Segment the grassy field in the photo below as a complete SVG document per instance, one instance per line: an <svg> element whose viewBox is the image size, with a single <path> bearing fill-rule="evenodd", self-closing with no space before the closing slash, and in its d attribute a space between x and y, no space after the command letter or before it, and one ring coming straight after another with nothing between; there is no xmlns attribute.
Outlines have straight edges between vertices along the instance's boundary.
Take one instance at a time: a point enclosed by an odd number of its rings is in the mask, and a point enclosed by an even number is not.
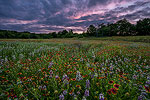
<svg viewBox="0 0 150 100"><path fill-rule="evenodd" d="M37 39L0 39L0 99L7 100L5 99L28 100L33 100L37 99L46 100L92 100L92 99L97 100L146 100L150 99L150 36L136 36L134 37L109 37L99 38L63 39Z"/></svg>

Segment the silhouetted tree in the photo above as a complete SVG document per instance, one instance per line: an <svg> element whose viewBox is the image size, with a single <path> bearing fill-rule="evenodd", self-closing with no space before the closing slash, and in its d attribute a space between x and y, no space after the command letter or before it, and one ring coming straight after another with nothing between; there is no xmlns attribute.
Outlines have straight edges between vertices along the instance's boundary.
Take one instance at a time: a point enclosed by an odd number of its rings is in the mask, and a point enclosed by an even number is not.
<svg viewBox="0 0 150 100"><path fill-rule="evenodd" d="M57 38L57 36L56 32L51 32L53 33L49 33L51 34L53 38Z"/></svg>
<svg viewBox="0 0 150 100"><path fill-rule="evenodd" d="M130 32L132 24L125 19L121 20L120 20L115 23L117 25L116 29L117 27L116 31L117 29L117 34L123 36L131 35L130 34Z"/></svg>
<svg viewBox="0 0 150 100"><path fill-rule="evenodd" d="M94 25L90 25L87 29L87 34L90 36L95 36L96 34L96 29Z"/></svg>
<svg viewBox="0 0 150 100"><path fill-rule="evenodd" d="M138 21L136 27L136 29L138 33L137 35L150 35L150 18L146 18L142 20L140 20Z"/></svg>

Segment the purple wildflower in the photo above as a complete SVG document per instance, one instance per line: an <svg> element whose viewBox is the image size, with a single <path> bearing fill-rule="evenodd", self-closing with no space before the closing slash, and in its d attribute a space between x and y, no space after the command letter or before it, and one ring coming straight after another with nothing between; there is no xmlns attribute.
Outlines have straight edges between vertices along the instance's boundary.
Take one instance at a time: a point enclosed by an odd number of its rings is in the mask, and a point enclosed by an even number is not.
<svg viewBox="0 0 150 100"><path fill-rule="evenodd" d="M133 75L133 77L131 78L136 79L137 77L137 75Z"/></svg>
<svg viewBox="0 0 150 100"><path fill-rule="evenodd" d="M79 96L80 92L80 91L78 91L77 93Z"/></svg>
<svg viewBox="0 0 150 100"><path fill-rule="evenodd" d="M99 94L99 100L104 100L104 96L101 92L101 94Z"/></svg>
<svg viewBox="0 0 150 100"><path fill-rule="evenodd" d="M150 80L148 80L147 79L146 84L150 85Z"/></svg>
<svg viewBox="0 0 150 100"><path fill-rule="evenodd" d="M39 86L39 89L42 89L42 86Z"/></svg>
<svg viewBox="0 0 150 100"><path fill-rule="evenodd" d="M79 71L77 71L76 76L76 80L79 81L81 80L81 76Z"/></svg>
<svg viewBox="0 0 150 100"><path fill-rule="evenodd" d="M94 78L94 74L92 74L91 77L92 80Z"/></svg>
<svg viewBox="0 0 150 100"><path fill-rule="evenodd" d="M53 62L50 62L48 68L51 68L53 64Z"/></svg>
<svg viewBox="0 0 150 100"><path fill-rule="evenodd" d="M141 95L145 96L149 95L145 92L142 92Z"/></svg>
<svg viewBox="0 0 150 100"><path fill-rule="evenodd" d="M90 81L88 80L86 80L86 88L90 88Z"/></svg>
<svg viewBox="0 0 150 100"><path fill-rule="evenodd" d="M84 95L86 97L90 96L89 95L89 90L86 89Z"/></svg>
<svg viewBox="0 0 150 100"><path fill-rule="evenodd" d="M64 73L62 80L69 79L69 77L65 74Z"/></svg>
<svg viewBox="0 0 150 100"><path fill-rule="evenodd" d="M111 66L110 69L110 71L113 71L113 66Z"/></svg>
<svg viewBox="0 0 150 100"><path fill-rule="evenodd" d="M57 75L54 77L57 79L60 77Z"/></svg>
<svg viewBox="0 0 150 100"><path fill-rule="evenodd" d="M150 77L148 75L147 80L150 80Z"/></svg>
<svg viewBox="0 0 150 100"><path fill-rule="evenodd" d="M64 100L64 95L61 93L60 97L59 95L59 100Z"/></svg>
<svg viewBox="0 0 150 100"><path fill-rule="evenodd" d="M52 78L52 74L50 74L49 78Z"/></svg>
<svg viewBox="0 0 150 100"><path fill-rule="evenodd" d="M141 94L139 97L138 95L138 100L144 100L144 98Z"/></svg>
<svg viewBox="0 0 150 100"><path fill-rule="evenodd" d="M64 90L63 93L65 96L67 94L67 90Z"/></svg>
<svg viewBox="0 0 150 100"><path fill-rule="evenodd" d="M53 74L53 71L51 69L49 73L52 74Z"/></svg>
<svg viewBox="0 0 150 100"><path fill-rule="evenodd" d="M44 91L46 89L46 85L44 85L43 88Z"/></svg>
<svg viewBox="0 0 150 100"><path fill-rule="evenodd" d="M53 76L53 71L51 69L49 73L50 73L49 79L50 78L54 77Z"/></svg>

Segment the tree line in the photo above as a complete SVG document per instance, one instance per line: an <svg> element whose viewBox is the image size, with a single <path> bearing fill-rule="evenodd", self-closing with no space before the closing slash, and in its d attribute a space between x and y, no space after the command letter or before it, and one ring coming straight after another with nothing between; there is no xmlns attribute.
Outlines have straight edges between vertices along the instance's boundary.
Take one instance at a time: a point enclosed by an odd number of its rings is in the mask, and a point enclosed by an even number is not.
<svg viewBox="0 0 150 100"><path fill-rule="evenodd" d="M150 18L146 18L141 20L140 20L135 24L131 24L128 20L124 19L118 21L114 23L109 23L105 24L103 23L96 25L98 26L92 25L90 25L85 32L81 33L83 34L74 33L73 30L68 30L70 31L65 30L57 32L53 32L46 34L39 34L27 32L21 32L5 30L0 30L0 38L12 38L17 39L21 38L26 39L41 39L58 38L71 38L76 37L80 38L85 37L95 37L112 36L139 36L150 35Z"/></svg>
<svg viewBox="0 0 150 100"><path fill-rule="evenodd" d="M73 33L72 29L71 31L70 29L69 31L65 30L57 32L53 32L46 34L45 33L41 34L31 33L27 31L23 32L12 31L6 30L0 30L0 38L4 38L19 39L43 39L58 38L69 38L78 37L78 34L77 33Z"/></svg>

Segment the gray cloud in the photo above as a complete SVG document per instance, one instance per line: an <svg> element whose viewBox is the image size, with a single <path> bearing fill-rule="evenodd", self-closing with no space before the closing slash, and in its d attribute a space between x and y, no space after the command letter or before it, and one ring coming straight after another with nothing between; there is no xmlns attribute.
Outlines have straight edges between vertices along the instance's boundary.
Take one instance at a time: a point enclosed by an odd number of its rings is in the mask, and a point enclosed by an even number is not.
<svg viewBox="0 0 150 100"><path fill-rule="evenodd" d="M65 28L72 27L80 27L84 28L90 25L90 24L105 23L110 22L110 23L123 18L126 18L131 21L137 19L145 18L146 17L150 17L150 0L146 0L142 1L143 0L137 0L134 3L132 2L136 0L1 0L0 3L0 29L5 29L21 31L41 32L45 30L45 32L50 31L59 31ZM121 6L124 4L122 3L122 4L111 9L109 7L107 8L104 7L112 3L116 4L123 2L123 1L127 3L129 5L125 6ZM97 11L102 9L103 13L92 13L96 11L99 12ZM82 29L75 29L78 30L84 30ZM75 19L76 16L80 16L76 18ZM55 26L57 27L52 27Z"/></svg>

